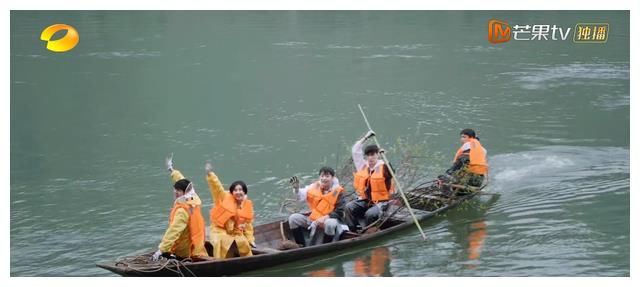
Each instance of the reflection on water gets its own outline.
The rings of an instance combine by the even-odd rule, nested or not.
[[[486,238],[486,221],[475,222],[475,223],[471,224],[473,231],[469,234],[468,239],[469,243],[468,254],[469,252],[468,259],[471,260],[475,260],[479,259],[481,254],[485,238]],[[469,264],[468,267],[471,268],[476,268],[476,264]]]
[[[467,237],[468,246],[467,251],[468,255],[467,258],[469,262],[465,265],[468,269],[476,269],[482,262],[480,258],[483,250],[485,241],[487,237],[488,226],[486,218],[486,214],[490,209],[499,199],[500,195],[496,194],[497,195],[492,195],[490,199],[472,209],[468,214],[473,215],[469,218],[474,218],[474,221],[469,224],[469,229],[470,231]]]
[[[344,273],[341,265],[334,268],[336,269],[327,268],[319,269],[321,270],[312,271],[305,273],[306,276],[313,277],[343,277]]]
[[[350,264],[345,264],[341,261],[338,261],[330,266],[307,272],[302,275],[313,277],[340,277],[347,276],[370,277],[379,277],[384,276],[389,277],[394,275],[391,272],[390,265],[392,257],[390,249],[384,246],[381,246],[365,252],[361,255],[351,260]]]
[[[353,272],[358,276],[378,277],[383,276],[392,276],[389,266],[390,266],[391,256],[389,249],[386,247],[379,247],[372,250],[368,255],[361,257],[357,258],[354,262],[354,268]]]
[[[485,195],[476,196],[476,199],[461,204],[456,211],[463,211],[465,215],[457,216],[447,216],[448,225],[448,229],[455,239],[455,243],[457,243],[460,248],[453,249],[451,255],[451,260],[459,260],[463,257],[460,254],[466,255],[464,259],[461,263],[466,268],[471,269],[475,269],[482,264],[481,256],[488,234],[489,227],[486,218],[492,207],[497,203],[500,198],[500,194],[492,194],[488,199],[479,197],[488,197]]]

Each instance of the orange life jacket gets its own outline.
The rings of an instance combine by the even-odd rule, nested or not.
[[[189,213],[189,219],[187,227],[189,231],[189,236],[191,241],[190,252],[190,257],[194,255],[199,255],[194,253],[196,246],[204,246],[205,236],[205,224],[204,219],[202,215],[200,205],[192,206],[188,204],[184,203],[176,203],[171,211],[169,218],[169,226],[173,221],[176,213],[178,209],[183,209]],[[174,253],[176,248],[179,244],[180,240],[176,240],[171,250],[172,253]]]
[[[345,189],[339,185],[335,188],[325,194],[323,194],[319,184],[317,181],[307,192],[307,202],[311,212],[309,219],[313,221],[332,212],[335,208],[336,203],[339,196]]]
[[[480,175],[486,175],[488,172],[488,165],[486,159],[486,155],[484,154],[484,150],[480,142],[476,138],[471,138],[469,142],[470,142],[469,160],[470,160],[469,164],[467,168],[470,172]],[[461,156],[464,151],[463,144],[457,151],[454,157],[454,162]]]
[[[240,224],[244,224],[252,221],[254,217],[254,213],[251,199],[245,199],[241,208],[238,208],[235,198],[228,192],[224,197],[222,201],[217,202],[210,212],[210,218],[211,222],[219,227],[224,228],[227,221],[230,220],[235,220],[235,228],[238,228]]]
[[[367,186],[370,185],[371,191],[371,200],[375,203],[381,201],[385,201],[389,200],[390,196],[395,190],[395,184],[392,180],[390,189],[388,189],[385,183],[385,179],[383,171],[383,165],[379,165],[371,175],[369,172],[369,167],[367,166],[355,173],[354,174],[354,183],[353,181],[354,188],[361,198],[367,199],[367,196],[365,192]]]

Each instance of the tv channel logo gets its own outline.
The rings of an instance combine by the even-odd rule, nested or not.
[[[488,41],[493,44],[511,41],[565,41],[569,38],[572,28],[554,24],[523,24],[510,25],[506,22],[492,19],[488,23]],[[578,23],[573,31],[573,43],[606,43],[610,29],[608,23]]]
[[[488,41],[491,43],[502,43],[511,40],[511,32],[512,30],[509,24],[505,22],[493,19],[491,19],[488,24]]]
[[[43,41],[47,42],[46,48],[51,51],[56,52],[66,52],[71,50],[78,44],[79,40],[79,35],[75,28],[69,25],[65,24],[54,24],[47,27],[41,32],[40,39]],[[63,30],[67,30],[66,34],[61,38],[56,40],[52,40],[52,37],[58,32]]]

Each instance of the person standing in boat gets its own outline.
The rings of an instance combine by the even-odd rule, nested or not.
[[[379,157],[381,150],[377,145],[368,145],[363,150],[363,145],[367,140],[376,134],[372,131],[368,131],[366,135],[355,143],[352,148],[352,157],[357,171],[354,175],[354,188],[358,195],[358,198],[348,203],[346,207],[345,218],[347,224],[352,231],[356,231],[360,219],[364,219],[366,225],[373,223],[386,211],[391,195],[395,190],[395,185],[388,166]]]
[[[207,162],[205,166],[206,174],[206,179],[208,183],[214,205],[210,212],[211,227],[210,228],[210,241],[213,246],[213,257],[221,259],[225,258],[249,256],[253,255],[251,247],[255,247],[255,242],[253,224],[254,214],[252,202],[247,196],[248,190],[247,185],[242,181],[236,181],[231,184],[229,188],[229,192],[225,192],[224,187],[213,170],[211,163]]]
[[[452,167],[447,170],[446,173],[453,178],[455,183],[479,187],[484,181],[485,176],[488,174],[488,166],[486,158],[487,151],[482,145],[473,129],[463,129],[460,133],[460,141],[462,145],[457,151],[454,157]]]
[[[169,171],[173,182],[175,201],[169,217],[169,226],[164,235],[157,251],[153,254],[152,258],[155,262],[160,256],[172,254],[178,258],[185,258],[195,256],[208,256],[204,246],[205,238],[205,226],[204,219],[201,212],[201,201],[190,181],[184,178],[180,171],[173,169],[173,164],[172,157],[168,157],[166,161],[167,167]]]
[[[322,243],[328,243],[339,237],[342,230],[341,224],[343,216],[345,204],[344,195],[344,188],[340,185],[338,180],[335,176],[335,171],[330,167],[322,167],[319,171],[319,180],[303,188],[299,188],[299,179],[295,176],[291,178],[290,182],[297,197],[300,202],[306,201],[309,209],[312,212],[307,216],[301,213],[294,213],[288,218],[289,226],[294,236],[295,242],[302,246],[306,246],[304,234],[304,229],[311,229],[310,241],[312,246],[317,241],[314,235],[323,230],[323,236]]]

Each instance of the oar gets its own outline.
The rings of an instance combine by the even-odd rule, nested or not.
[[[400,193],[403,200],[405,204],[408,208],[409,212],[413,219],[422,236],[423,240],[426,240],[426,236],[419,223],[415,215],[412,210],[410,205],[393,170],[390,166],[389,162],[384,153],[381,153],[384,161],[395,182],[397,188]],[[357,105],[360,111],[369,130],[373,130],[370,125],[366,116],[360,104]],[[377,140],[378,139],[374,136],[374,140],[377,146],[381,149],[381,146]]]

